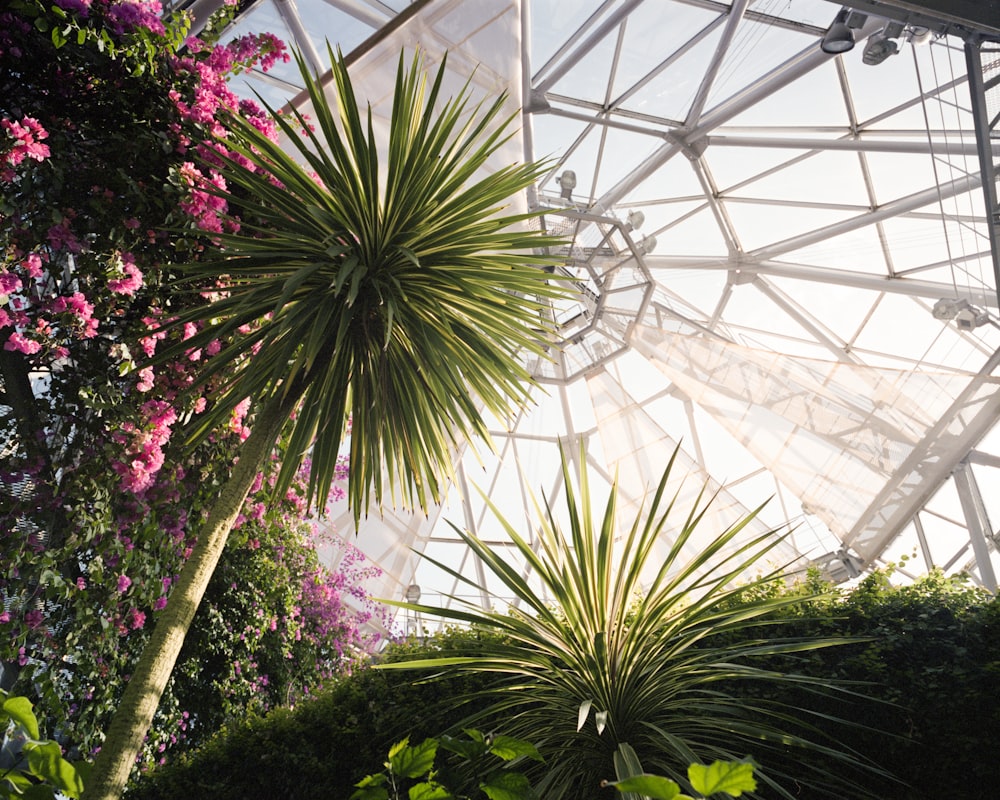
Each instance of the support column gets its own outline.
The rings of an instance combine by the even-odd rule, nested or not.
[[[992,531],[978,485],[967,460],[963,459],[955,469],[953,475],[965,517],[974,554],[983,586],[995,595],[998,587],[995,571],[991,559],[989,540],[992,536]]]
[[[987,227],[992,256],[996,285],[1000,294],[1000,200],[998,188],[998,170],[993,158],[992,146],[993,140],[1000,140],[1000,53],[1000,43],[984,41],[978,38],[967,40],[965,49],[972,108],[985,202]]]

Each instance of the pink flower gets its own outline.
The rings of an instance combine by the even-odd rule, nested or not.
[[[154,611],[159,611],[165,608],[167,604],[167,599],[164,595],[155,600],[153,606]]]
[[[0,294],[12,294],[22,288],[22,283],[19,277],[15,274],[4,271],[0,271]]]
[[[48,133],[35,118],[25,117],[19,122],[8,119],[0,119],[0,128],[7,132],[15,141],[14,147],[3,157],[10,166],[18,166],[26,157],[40,162],[51,155],[48,146],[39,142],[48,137]]]
[[[42,268],[42,260],[39,254],[35,253],[30,253],[21,264],[27,270],[29,277],[41,277],[43,273]]]
[[[17,351],[29,355],[39,352],[42,346],[37,342],[26,338],[19,332],[15,331],[9,335],[8,339],[4,344],[4,350],[11,351]]]
[[[118,577],[117,586],[117,591],[120,593],[125,593],[132,584],[131,579],[124,574],[122,574]]]
[[[7,623],[10,621],[10,615],[8,611],[0,612],[0,624]]]
[[[124,252],[119,255],[123,277],[109,280],[108,287],[112,293],[132,296],[143,285],[143,275],[136,265],[133,256],[130,252]]]
[[[141,629],[144,625],[146,618],[145,613],[137,609],[133,608],[130,613],[131,618],[130,627],[134,630]]]
[[[139,392],[146,392],[152,389],[154,384],[154,375],[152,367],[147,366],[139,370],[138,374],[139,378],[136,387]]]
[[[61,8],[67,11],[78,13],[82,18],[88,18],[92,0],[55,0],[56,4]]]

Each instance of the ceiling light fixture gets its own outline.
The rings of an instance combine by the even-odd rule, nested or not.
[[[957,313],[955,319],[956,326],[961,330],[970,331],[978,327],[988,324],[989,320],[989,316],[987,312],[973,306],[968,306]]]
[[[883,29],[870,36],[863,53],[863,63],[867,65],[877,65],[882,63],[890,56],[899,53],[899,43],[894,40],[902,35],[904,26],[900,23],[891,23]]]
[[[958,298],[940,298],[932,308],[932,314],[935,319],[946,321],[954,320],[956,326],[961,330],[969,331],[989,323],[989,314],[980,308],[972,305],[966,299]]]
[[[627,217],[628,230],[637,230],[641,227],[645,220],[643,211],[633,210],[628,212]]]
[[[829,54],[837,54],[849,51],[855,46],[855,37],[854,32],[847,24],[850,10],[842,7],[822,39],[821,44],[822,51]]]
[[[555,179],[560,186],[561,190],[560,195],[567,200],[572,200],[572,192],[577,184],[577,180],[576,173],[571,170],[566,170]]]

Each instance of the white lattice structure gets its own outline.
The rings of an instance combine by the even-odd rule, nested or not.
[[[903,572],[964,569],[995,590],[1000,461],[994,424],[1000,405],[996,259],[996,138],[1000,19],[972,25],[923,10],[927,3],[863,0],[850,9],[822,0],[598,0],[266,0],[247,4],[233,31],[272,30],[302,48],[319,72],[326,70],[325,38],[348,52],[358,93],[384,116],[399,51],[421,46],[435,64],[447,50],[451,82],[471,80],[484,94],[506,91],[523,124],[504,159],[552,158],[551,171],[523,203],[548,209],[544,224],[570,238],[562,270],[585,279],[579,302],[553,311],[564,334],[551,360],[531,365],[542,384],[535,405],[495,425],[495,448],[457,453],[461,479],[444,506],[425,514],[369,515],[355,535],[347,513],[330,523],[385,569],[374,593],[396,599],[417,584],[426,600],[455,586],[419,557],[422,552],[483,578],[448,521],[504,543],[475,486],[528,531],[533,510],[519,477],[537,494],[559,503],[558,442],[583,442],[593,474],[621,478],[624,516],[632,513],[676,445],[692,492],[706,482],[719,496],[707,533],[772,497],[760,518],[763,527],[799,526],[775,554],[776,562],[820,563],[838,578],[912,554]],[[249,79],[272,103],[298,102],[294,71]],[[844,20],[856,46],[838,53],[831,25]],[[202,16],[211,0],[193,4]]]

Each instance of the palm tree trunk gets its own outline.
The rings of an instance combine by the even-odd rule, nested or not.
[[[263,467],[300,393],[292,391],[284,397],[276,396],[271,399],[254,422],[252,432],[239,449],[237,461],[200,530],[196,543],[175,584],[168,603],[156,625],[114,714],[83,795],[86,800],[118,800],[121,796],[195,614],[223,551],[230,531],[256,477]]]

